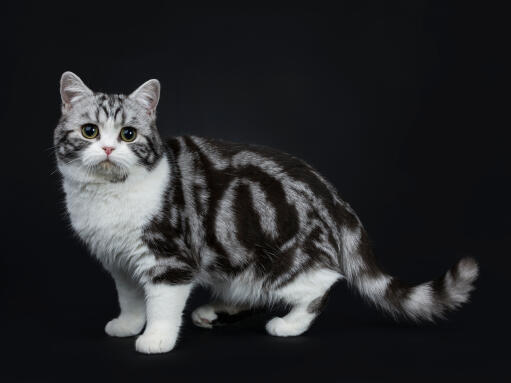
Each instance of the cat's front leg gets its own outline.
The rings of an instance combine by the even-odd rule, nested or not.
[[[109,336],[124,337],[131,336],[139,334],[142,330],[144,326],[146,318],[146,311],[144,297],[144,292],[141,286],[127,273],[119,269],[109,269],[115,283],[118,295],[118,299],[120,308],[120,313],[118,317],[108,322],[105,327],[105,331]]]
[[[137,338],[135,346],[137,351],[148,354],[168,352],[174,348],[182,321],[182,313],[193,284],[179,284],[155,283],[149,282],[144,285],[146,300],[146,306],[147,324],[144,333]]]

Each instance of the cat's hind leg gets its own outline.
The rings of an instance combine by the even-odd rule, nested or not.
[[[239,313],[248,309],[248,307],[231,305],[217,301],[215,301],[208,304],[199,307],[193,311],[191,316],[194,324],[199,327],[206,328],[213,328],[213,322],[218,318],[218,313],[224,313],[230,315],[234,315]]]
[[[297,276],[294,280],[277,291],[276,294],[283,302],[291,306],[290,312],[286,315],[282,317],[275,317],[266,324],[266,329],[269,334],[276,336],[296,336],[305,332],[310,326],[313,321],[320,313],[325,303],[329,291],[332,285],[340,278],[340,274],[334,271],[327,269],[317,269],[319,270],[308,271]]]

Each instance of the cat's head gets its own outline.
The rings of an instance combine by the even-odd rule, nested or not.
[[[75,73],[66,72],[61,76],[60,91],[62,102],[62,115],[54,134],[54,142],[58,166],[63,175],[79,182],[124,182],[130,175],[147,173],[156,165],[163,154],[164,148],[155,123],[157,106],[160,93],[160,82],[154,79],[147,81],[129,95],[107,94],[91,91]]]

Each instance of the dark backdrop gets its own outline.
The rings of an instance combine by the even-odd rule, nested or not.
[[[509,263],[508,142],[499,134],[509,123],[504,99],[499,93],[504,56],[502,11],[486,5],[471,9],[460,2],[339,2],[338,8],[180,8],[161,3],[124,4],[68,2],[59,6],[44,3],[8,5],[3,11],[1,116],[2,142],[2,253],[1,257],[2,319],[2,381],[118,381],[123,380],[162,381],[310,381],[388,381],[455,381],[462,378],[491,381],[500,373],[507,373],[508,352],[503,339],[508,318],[502,310],[507,304],[506,286]],[[275,147],[306,159],[337,186],[342,196],[356,209],[371,235],[379,262],[394,275],[413,282],[428,280],[446,271],[460,256],[474,255],[481,264],[481,275],[471,303],[434,325],[397,324],[365,304],[341,282],[335,289],[326,310],[309,332],[295,339],[272,338],[264,333],[265,313],[258,313],[240,322],[211,331],[194,328],[187,319],[178,347],[168,355],[145,356],[134,353],[134,339],[107,339],[102,326],[117,313],[115,290],[110,278],[74,238],[64,214],[63,197],[51,147],[53,129],[59,117],[58,79],[64,70],[76,71],[92,89],[115,92],[130,92],[147,79],[157,77],[163,85],[158,124],[162,135],[195,134]],[[205,291],[196,292],[186,311],[207,300]]]

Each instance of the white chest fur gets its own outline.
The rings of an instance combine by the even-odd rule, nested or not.
[[[81,183],[65,178],[63,183],[66,196],[66,203],[72,226],[75,231],[88,246],[92,252],[105,266],[113,264],[128,266],[141,256],[148,251],[141,241],[142,230],[161,209],[165,190],[170,177],[170,166],[164,157],[153,170],[149,172],[142,168],[138,174],[130,174],[126,181],[121,183]]]

